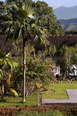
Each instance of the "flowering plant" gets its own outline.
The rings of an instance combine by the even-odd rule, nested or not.
[[[48,59],[43,60],[39,58],[32,59],[34,58],[31,57],[27,57],[26,64],[26,76],[25,74],[26,81],[26,91],[28,91],[28,93],[32,93],[32,92],[35,88],[38,83],[40,89],[42,85],[42,87],[44,87],[48,85],[51,81],[52,79],[53,81],[55,77],[52,71],[50,71],[54,68],[52,66],[53,64],[52,59],[48,58]],[[17,90],[19,87],[19,91],[22,87],[20,87],[20,83],[22,86],[23,82],[23,68],[22,63],[19,63],[19,67],[18,68],[15,72],[13,77],[14,81],[13,80],[14,84],[14,87],[17,87]],[[15,89],[16,91],[16,88]]]
[[[52,60],[50,59],[40,60],[42,59],[29,59],[31,60],[27,61],[27,72],[26,76],[27,82],[30,82],[31,83],[35,81],[36,82],[40,83],[44,85],[48,85],[51,81],[52,79],[53,81],[54,74],[51,72],[52,68]]]

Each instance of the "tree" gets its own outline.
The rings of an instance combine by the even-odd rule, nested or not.
[[[70,31],[65,31],[65,35],[77,35],[77,30],[72,30]]]
[[[31,18],[33,18],[33,14],[34,12],[32,8],[28,5],[24,4],[24,2],[20,2],[20,3],[16,5],[15,3],[14,5],[14,1],[10,6],[10,3],[8,9],[10,10],[6,13],[9,14],[10,13],[11,20],[5,21],[2,22],[2,23],[5,28],[4,28],[6,35],[7,33],[9,37],[18,38],[23,38],[23,74],[24,76],[23,87],[24,85],[23,90],[23,103],[25,100],[25,79],[26,71],[25,73],[26,65],[26,58],[25,45],[25,41],[29,38],[29,34],[28,27],[30,25],[28,25]]]
[[[54,55],[56,52],[56,47],[54,45],[50,45],[49,48],[49,54],[51,58],[51,53],[54,57]]]
[[[24,85],[23,90],[23,102],[25,102],[25,83],[26,67],[26,53],[25,46],[25,42],[30,39],[30,35],[31,25],[32,21],[31,23],[32,19],[33,21],[34,15],[33,17],[34,12],[32,8],[32,7],[27,4],[26,4],[22,1],[20,2],[19,0],[18,5],[16,2],[16,5],[13,1],[12,5],[11,3],[8,8],[10,10],[6,13],[8,14],[10,13],[11,20],[1,22],[3,23],[1,24],[3,24],[5,28],[4,29],[6,33],[7,33],[9,37],[12,37],[17,39],[18,38],[22,38],[23,40],[23,74],[24,76],[23,87]],[[38,32],[41,33],[41,41],[42,39],[43,43],[47,44],[46,43],[44,40],[44,33],[39,27],[39,29],[37,28]],[[36,25],[32,25],[33,26],[31,27],[37,29],[34,27],[37,27]]]
[[[73,49],[74,51],[73,47],[68,47],[64,45],[63,47],[62,45],[62,49],[61,47],[59,51],[58,50],[58,55],[60,59],[59,59],[58,63],[60,64],[63,75],[63,80],[65,80],[67,73],[68,70],[70,65],[71,65],[72,61],[73,53]]]
[[[35,4],[35,1],[32,5],[34,9],[35,7],[36,11],[36,15],[35,13],[36,19],[36,23],[40,26],[47,29],[48,31],[47,30],[46,34],[51,35],[49,34],[54,35],[63,35],[64,34],[63,30],[59,24],[58,26],[57,20],[54,14],[52,7],[49,7],[47,3],[43,1],[37,1]]]

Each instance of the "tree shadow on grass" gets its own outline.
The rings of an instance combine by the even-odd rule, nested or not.
[[[6,100],[0,100],[0,103],[5,102],[10,103]]]

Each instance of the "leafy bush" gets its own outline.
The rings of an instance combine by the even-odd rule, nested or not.
[[[32,57],[30,58],[31,57],[27,58],[26,65],[26,95],[28,91],[28,93],[32,93],[32,92],[35,88],[37,84],[35,83],[38,83],[40,87],[45,87],[45,85],[47,85],[52,81],[50,80],[54,80],[55,78],[54,74],[52,74],[54,73],[50,71],[53,69],[52,66],[53,64],[52,59],[48,58],[50,59],[41,60],[40,58],[36,59],[38,58],[33,59]],[[13,87],[18,87],[16,88],[15,89],[15,90],[19,89],[20,93],[22,91],[20,91],[22,87],[21,87],[23,83],[23,68],[22,63],[20,59],[19,58],[17,62],[19,62],[19,66],[17,70],[13,73],[13,80],[14,84]]]

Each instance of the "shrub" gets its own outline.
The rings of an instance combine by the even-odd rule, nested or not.
[[[41,89],[41,87],[45,87],[47,85],[52,81],[50,80],[54,80],[55,78],[54,74],[52,74],[54,73],[50,71],[53,69],[52,66],[53,64],[52,59],[48,59],[42,60],[39,58],[40,59],[34,58],[36,59],[30,58],[28,59],[27,57],[26,70],[26,95],[28,91],[28,95],[29,93],[30,95],[35,88],[37,84],[37,82],[40,87]],[[21,86],[20,83],[20,81],[22,85],[23,83],[23,69],[22,62],[20,62],[21,60],[19,59],[17,60],[21,63],[20,64],[17,70],[14,72],[13,77],[14,83],[13,87],[16,87],[15,90],[19,89],[20,93],[22,91],[21,88],[23,88],[19,86]]]

